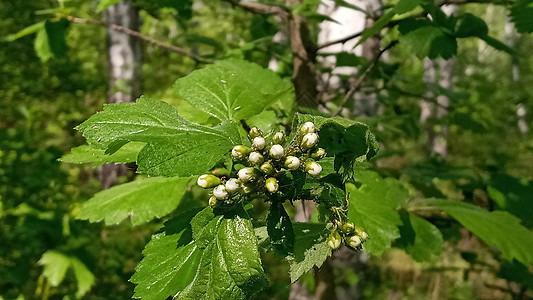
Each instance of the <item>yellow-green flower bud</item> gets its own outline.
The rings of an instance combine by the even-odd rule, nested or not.
[[[301,148],[307,150],[305,149],[310,149],[314,147],[318,142],[318,135],[315,133],[308,133],[304,135],[300,144]]]
[[[240,188],[240,182],[239,180],[235,178],[232,178],[228,180],[225,185],[226,189],[226,191],[230,193],[234,193],[237,192]]]
[[[352,235],[354,236],[349,236],[345,238],[345,244],[349,247],[355,250],[361,245],[362,241],[360,237],[356,235]]]
[[[274,172],[275,169],[274,169],[273,165],[269,162],[265,162],[260,166],[260,170],[264,173],[266,174],[270,174]]]
[[[338,249],[340,247],[341,243],[341,238],[340,234],[336,231],[333,231],[329,236],[327,241],[329,246],[334,250]]]
[[[306,172],[312,176],[319,176],[322,170],[322,168],[320,164],[316,162],[312,161],[307,161],[306,164]]]
[[[242,159],[246,157],[252,150],[248,147],[241,145],[236,145],[232,150],[232,157],[235,159]]]
[[[220,178],[217,177],[213,175],[204,174],[204,175],[199,176],[199,177],[197,181],[198,186],[205,188],[209,188],[217,186],[219,183],[220,185]]]
[[[326,152],[325,149],[321,148],[318,148],[311,153],[311,157],[315,159],[321,159],[325,157],[326,156]]]
[[[270,156],[275,159],[281,159],[284,155],[284,150],[282,146],[277,144],[273,144],[269,151]]]
[[[238,171],[238,175],[239,179],[243,182],[247,182],[252,180],[255,179],[255,170],[252,168],[246,167],[248,168],[243,168]]]
[[[305,122],[300,128],[300,134],[303,135],[307,134],[308,133],[314,133],[316,132],[316,128],[314,124],[315,123],[309,122]]]
[[[252,142],[252,148],[255,150],[262,150],[264,149],[266,145],[266,141],[265,138],[261,137],[255,137]]]
[[[279,186],[278,182],[276,178],[270,177],[265,182],[265,186],[270,193],[275,193],[278,191],[279,187]]]
[[[226,199],[229,195],[226,189],[225,185],[222,184],[217,186],[213,189],[213,194],[218,200],[222,200]]]
[[[216,205],[218,201],[218,200],[215,196],[211,196],[209,199],[208,204],[211,207],[217,206]]]
[[[347,235],[352,235],[355,231],[355,225],[351,222],[347,222],[343,224],[341,228],[342,232]]]
[[[355,226],[354,229],[354,233],[358,236],[364,241],[368,238],[368,234],[365,232],[363,228],[359,226]]]
[[[248,158],[251,163],[254,164],[258,165],[263,163],[264,162],[264,158],[262,154],[256,151],[254,151],[250,153],[249,158]]]
[[[287,156],[285,160],[285,167],[290,170],[296,170],[298,169],[300,165],[300,161],[297,157],[293,156]]]
[[[274,134],[272,141],[273,144],[278,144],[282,145],[285,141],[285,137],[284,132],[281,131]]]
[[[253,139],[257,137],[259,137],[263,135],[263,133],[260,129],[256,127],[252,127],[250,131],[249,130],[249,135],[251,139]]]

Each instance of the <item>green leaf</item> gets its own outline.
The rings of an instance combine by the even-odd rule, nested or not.
[[[138,142],[132,142],[126,144],[117,151],[109,155],[105,154],[105,150],[94,148],[88,145],[83,145],[78,147],[72,148],[71,153],[64,155],[58,159],[60,162],[83,164],[81,163],[92,163],[94,168],[95,167],[102,164],[113,162],[114,163],[123,163],[136,162],[138,154],[145,145],[144,143]]]
[[[516,259],[526,265],[533,265],[533,233],[520,224],[520,219],[504,211],[494,211],[490,212],[474,205],[462,202],[454,202],[446,200],[434,199],[425,199],[412,204],[415,209],[419,206],[434,206],[444,211],[486,242],[490,246],[497,246],[505,259],[510,260]]]
[[[414,9],[418,6],[422,4],[424,1],[420,0],[400,0],[394,7],[394,12],[397,14],[403,14],[408,12]]]
[[[511,19],[515,24],[515,26],[518,32],[529,33],[533,32],[533,0],[519,0],[512,5],[510,15]]]
[[[349,203],[348,216],[351,221],[357,225],[362,226],[368,234],[369,238],[363,245],[365,251],[378,256],[391,247],[391,241],[401,236],[398,227],[403,224],[397,209],[408,200],[408,192],[398,180],[391,178],[382,179],[377,173],[370,171],[364,171],[357,174],[355,179],[358,183],[358,187],[351,183],[346,184],[346,192],[349,193]]]
[[[133,225],[137,225],[165,215],[175,209],[182,199],[185,189],[186,184],[190,181],[190,178],[168,178],[154,177],[135,181],[110,188],[111,189],[101,191],[82,205],[79,213],[78,218],[96,222],[104,220],[107,225],[114,224],[118,224],[129,216]]]
[[[402,248],[418,262],[429,261],[434,261],[438,259],[443,248],[443,238],[441,233],[437,227],[428,221],[420,217],[413,214],[406,214],[402,214],[402,219],[404,223],[400,228],[400,239],[396,240],[394,246]]]
[[[134,141],[148,143],[137,156],[138,171],[153,176],[178,176],[183,177],[201,174],[209,169],[236,144],[240,144],[241,139],[238,130],[238,125],[234,122],[227,122],[214,127],[209,127],[190,122],[179,115],[174,107],[166,103],[145,97],[141,97],[136,103],[123,103],[106,105],[103,112],[97,113],[77,127],[94,147],[109,149],[113,143]]]
[[[66,38],[67,30],[69,26],[69,21],[65,19],[61,19],[58,21],[49,21],[51,20],[46,21],[45,26],[46,32],[47,32],[50,49],[54,56],[59,58],[61,57],[65,57],[67,53],[68,48],[66,42]]]
[[[222,215],[215,215],[212,208],[206,208],[195,217],[191,223],[195,244],[202,249],[202,256],[193,280],[185,289],[176,295],[176,299],[245,299],[267,287],[267,281],[261,263],[257,246],[257,240],[251,223],[245,211],[241,207]]]
[[[487,189],[490,196],[497,204],[499,208],[507,211],[521,219],[523,224],[529,228],[533,228],[533,182],[529,180],[517,178],[504,174],[491,174],[488,189]]]
[[[49,43],[48,35],[46,30],[44,26],[37,32],[34,42],[34,48],[38,57],[39,57],[42,62],[46,62],[51,58],[52,54]]]
[[[506,52],[509,54],[514,55],[516,54],[516,50],[508,46],[502,42],[498,40],[487,35],[483,36],[481,36],[480,39],[481,39],[487,43],[489,45],[498,50]]]
[[[121,1],[119,0],[100,0],[97,7],[97,12],[99,13],[104,10],[113,5]]]
[[[34,24],[27,27],[17,32],[6,37],[6,41],[10,42],[18,39],[31,34],[39,32],[44,26],[45,22],[41,22]]]
[[[230,59],[217,62],[202,69],[194,71],[188,76],[177,80],[174,87],[179,97],[183,98],[193,106],[211,115],[221,121],[245,119],[259,113],[266,107],[290,90],[291,85],[277,76],[274,72],[262,68],[255,64],[234,59]]]
[[[369,38],[370,38],[380,32],[383,28],[389,24],[390,20],[394,17],[395,13],[395,11],[394,10],[390,10],[386,12],[373,24],[373,26],[364,30],[361,35],[361,39],[358,42],[355,47],[361,44],[367,40]]]
[[[327,238],[330,233],[326,228],[325,224],[313,223],[294,223],[293,225],[295,238],[294,249],[294,253],[286,257],[290,266],[290,276],[293,283],[305,273],[309,271],[314,267],[320,267],[327,258],[331,255],[332,251],[327,242]]]
[[[412,19],[408,19],[401,22],[399,29],[402,34],[400,35],[399,40],[400,43],[409,49],[420,59],[427,57],[434,59],[440,56],[446,59],[450,58],[457,53],[457,43],[456,39],[439,26],[430,22]]]
[[[484,20],[474,15],[469,13],[465,13],[461,22],[456,32],[456,36],[460,38],[472,37],[476,36],[477,37],[486,36],[488,33],[488,27]]]
[[[43,276],[49,281],[51,286],[55,287],[59,286],[64,279],[68,269],[72,267],[77,282],[78,288],[76,293],[76,297],[80,298],[87,293],[94,284],[95,280],[95,277],[79,259],[75,257],[67,256],[59,252],[52,250],[47,250],[42,256],[38,263],[44,267]]]
[[[294,248],[294,232],[291,220],[286,211],[281,201],[273,201],[270,208],[266,219],[267,227],[267,231],[270,238],[271,244],[281,253],[285,254],[293,252]]]
[[[498,277],[504,278],[509,281],[515,282],[530,289],[533,289],[533,273],[529,272],[528,267],[520,263],[515,260],[511,262],[507,261],[503,261],[501,264],[500,269],[497,274]]]

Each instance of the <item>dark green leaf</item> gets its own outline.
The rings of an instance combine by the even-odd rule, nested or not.
[[[401,215],[402,217],[403,225],[399,228],[401,237],[395,242],[395,246],[402,248],[417,261],[421,262],[426,261],[430,261],[438,259],[443,247],[443,238],[441,233],[437,227],[428,221],[415,215],[405,213]]]
[[[286,255],[293,252],[294,246],[294,240],[295,240],[293,228],[291,220],[286,211],[281,201],[273,201],[270,208],[266,219],[267,227],[267,231],[270,238],[271,243],[277,251]]]
[[[520,263],[515,260],[511,262],[507,261],[503,261],[501,264],[500,269],[497,275],[499,277],[504,278],[509,281],[515,282],[521,285],[533,290],[533,274],[528,271],[528,267]]]
[[[533,32],[533,0],[519,0],[514,2],[513,6],[511,8],[511,14],[510,12],[511,19],[515,24],[515,26],[518,32],[529,33]]]
[[[58,58],[66,56],[68,48],[66,42],[66,36],[67,30],[69,26],[69,21],[65,19],[62,19],[58,21],[52,21],[48,20],[45,24],[45,27],[48,37],[50,49],[54,56]]]
[[[122,0],[100,0],[98,5],[97,7],[97,11],[98,13],[117,3],[121,1]]]
[[[443,31],[441,27],[431,25],[424,22],[409,20],[400,23],[400,30],[402,34],[399,39],[400,43],[412,51],[417,57],[421,59],[425,57],[433,58],[442,57],[446,59],[450,58],[456,54],[457,50],[457,43],[455,37]],[[416,30],[413,26],[417,27]]]
[[[414,9],[418,6],[423,3],[423,0],[400,0],[394,7],[394,12],[397,14],[403,14],[408,12]]]
[[[460,38],[471,37],[478,36],[476,37],[486,36],[488,33],[488,27],[486,23],[480,18],[473,15],[469,13],[465,13],[461,22],[456,32],[456,36]]]
[[[386,12],[373,24],[373,26],[364,30],[361,35],[361,38],[356,45],[357,46],[361,44],[367,40],[369,38],[375,35],[380,32],[383,28],[387,26],[392,18],[393,18],[395,14],[394,10],[390,10]]]
[[[491,174],[491,176],[488,187],[488,191],[491,198],[497,203],[498,207],[509,212],[522,220],[522,224],[532,229],[533,225],[533,182],[529,180],[516,178],[505,174]]]

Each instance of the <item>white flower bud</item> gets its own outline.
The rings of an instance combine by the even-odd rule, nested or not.
[[[249,134],[250,138],[254,139],[254,138],[262,136],[263,132],[259,129],[257,127],[253,127],[249,132]]]
[[[327,242],[328,240],[328,245],[334,250],[338,249],[340,247],[341,243],[341,237],[340,235],[336,230],[329,235]]]
[[[308,133],[303,136],[303,137],[300,145],[302,149],[310,149],[316,145],[318,141],[318,135],[315,133]]]
[[[264,149],[266,145],[266,141],[265,138],[261,137],[255,137],[252,142],[252,148],[255,150],[262,150]]]
[[[322,168],[320,164],[316,162],[312,161],[308,161],[307,163],[306,161],[306,169],[307,173],[313,176],[319,176],[322,170]]]
[[[204,175],[199,176],[198,181],[197,179],[197,184],[201,187],[205,188],[209,188],[217,186],[219,183],[220,185],[220,178],[217,177],[213,175],[204,174]]]
[[[275,159],[279,159],[283,157],[284,155],[284,150],[282,146],[277,144],[274,144],[270,149],[269,153],[271,157]]]
[[[234,193],[238,191],[240,188],[240,182],[239,180],[235,178],[230,178],[226,183],[225,188],[226,186],[226,191],[230,193]]]
[[[298,169],[300,165],[300,161],[297,157],[293,156],[287,156],[284,164],[287,169],[292,170],[296,170]]]
[[[285,141],[285,136],[283,132],[281,131],[279,132],[278,132],[274,135],[272,140],[273,144],[280,144],[280,145],[284,143]]]
[[[262,164],[264,160],[264,158],[262,154],[256,151],[252,152],[251,152],[248,159],[253,164]]]
[[[213,194],[218,200],[222,200],[227,198],[229,194],[228,193],[225,186],[221,184],[221,185],[216,186],[213,190]]]
[[[274,168],[270,162],[264,162],[260,167],[260,169],[263,173],[268,174],[269,174],[273,173],[275,169]]]
[[[325,157],[326,156],[326,152],[325,149],[321,148],[319,148],[317,149],[311,153],[311,157],[315,159],[321,159]]]
[[[250,168],[246,167],[248,168],[243,168],[238,171],[238,175],[239,179],[243,182],[247,182],[253,180],[255,177],[255,173],[253,168]]]
[[[300,129],[300,134],[304,135],[308,133],[312,133],[316,132],[316,128],[313,122],[307,122],[303,124]]]
[[[368,239],[368,234],[365,232],[363,232],[360,237],[362,237],[360,238],[364,241]]]
[[[208,205],[212,207],[216,206],[217,202],[218,202],[218,199],[214,196],[212,196],[209,198]]]
[[[345,237],[345,241],[346,245],[350,247],[351,248],[355,249],[361,245],[362,241],[360,237],[356,235],[352,235],[354,236],[350,236],[346,238]]]
[[[251,151],[252,150],[248,147],[241,145],[236,145],[232,150],[232,157],[235,159],[242,159],[248,155]]]
[[[279,186],[278,182],[276,178],[270,177],[265,182],[265,186],[270,193],[275,193],[278,191],[279,187]]]

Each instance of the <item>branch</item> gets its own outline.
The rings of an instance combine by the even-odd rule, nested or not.
[[[371,63],[368,67],[353,83],[350,89],[346,94],[339,106],[337,110],[332,116],[333,117],[337,116],[342,110],[348,99],[352,97],[352,96],[359,88],[366,77],[374,68],[377,64],[380,58],[384,53],[398,43],[395,41],[393,42],[392,42],[375,56]]]
[[[203,62],[207,63],[211,62],[191,53],[180,47],[168,44],[141,33],[120,25],[113,24],[109,24],[99,20],[87,19],[79,18],[71,16],[67,16],[66,19],[74,23],[91,24],[105,26],[117,31],[119,31],[139,38],[145,41],[158,46],[174,52],[179,53],[192,59],[197,62]]]
[[[514,3],[512,2],[514,1],[504,0],[446,0],[438,4],[438,6],[449,5],[463,5],[475,3],[482,4],[506,5]]]
[[[272,6],[255,2],[249,2],[241,1],[241,2],[233,0],[223,0],[229,3],[235,7],[240,7],[247,11],[254,13],[261,14],[273,14],[285,18],[289,16],[289,12],[280,7],[276,6]]]
[[[342,43],[343,44],[350,40],[358,37],[361,36],[361,35],[363,31],[356,33],[343,38],[322,44],[317,46],[317,49],[321,49],[338,43]]]

